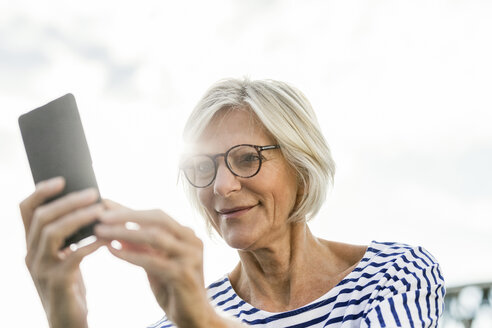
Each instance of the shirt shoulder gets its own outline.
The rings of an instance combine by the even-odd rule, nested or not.
[[[373,278],[375,282],[375,287],[372,292],[363,317],[363,323],[369,327],[400,326],[413,326],[434,327],[442,313],[445,293],[444,280],[440,266],[434,256],[421,246],[411,246],[406,244],[389,242],[373,242],[369,248],[360,269],[367,274],[377,271]]]
[[[373,241],[367,250],[365,255],[360,264],[354,271],[358,270],[363,272],[370,273],[378,272],[381,277],[388,279],[388,283],[396,283],[399,281],[404,284],[410,280],[414,281],[421,287],[422,283],[421,279],[424,279],[426,284],[443,284],[444,280],[440,268],[439,263],[433,255],[421,246],[412,246],[407,244],[392,242],[381,242]]]

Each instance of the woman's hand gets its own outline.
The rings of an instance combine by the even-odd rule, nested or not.
[[[203,268],[203,245],[201,240],[197,238],[192,230],[179,224],[164,212],[159,210],[135,211],[106,200],[105,204],[108,209],[100,218],[101,224],[96,226],[95,231],[98,238],[110,241],[118,240],[120,247],[107,246],[111,253],[120,258],[143,268],[146,272],[153,292],[159,304],[166,313],[167,317],[180,327],[198,327],[202,326],[211,327],[208,323],[219,318],[209,303],[204,285]],[[134,224],[129,226],[128,221]]]
[[[103,204],[95,204],[98,198],[97,192],[91,189],[79,192],[75,192],[47,204],[43,204],[45,200],[60,193],[63,189],[65,182],[62,177],[49,180],[38,183],[34,192],[20,204],[20,208],[26,233],[27,253],[25,260],[48,318],[51,327],[87,327],[87,309],[85,297],[85,289],[79,265],[83,258],[93,252],[105,243],[99,241],[80,248],[74,251],[69,248],[59,250],[65,239],[80,228],[92,222],[103,214]]]

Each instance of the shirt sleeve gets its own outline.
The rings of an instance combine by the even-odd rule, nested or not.
[[[445,291],[443,278],[439,265],[432,256],[425,249],[418,247],[409,250],[395,261],[385,274],[373,296],[373,301],[368,307],[361,325],[365,328],[392,327],[437,327],[439,319],[443,312]]]
[[[162,319],[155,323],[147,327],[148,328],[175,328],[175,326],[165,315]]]

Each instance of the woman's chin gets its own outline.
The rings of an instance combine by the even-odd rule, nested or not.
[[[232,248],[239,250],[245,250],[251,247],[251,246],[254,242],[251,235],[246,233],[232,233],[230,232],[225,235],[223,235],[223,237],[226,243]]]

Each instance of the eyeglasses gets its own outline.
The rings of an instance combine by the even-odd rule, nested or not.
[[[210,186],[216,177],[218,167],[216,158],[223,156],[227,167],[233,175],[243,178],[249,178],[255,176],[260,170],[262,163],[265,159],[260,152],[280,148],[280,145],[272,145],[262,146],[246,144],[240,144],[231,148],[224,153],[213,155],[197,155],[190,157],[183,162],[181,168],[190,184],[198,188],[204,188]]]

